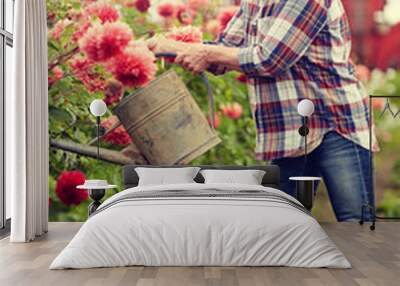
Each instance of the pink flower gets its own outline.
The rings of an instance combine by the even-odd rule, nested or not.
[[[371,103],[372,103],[372,108],[376,110],[383,110],[383,109],[385,106],[385,102],[383,98],[382,99],[380,98],[376,98],[374,99],[373,99]]]
[[[56,188],[56,193],[58,197],[64,204],[68,206],[73,205],[79,205],[80,203],[88,198],[88,194],[87,190],[81,189],[77,189],[76,186],[84,184],[85,180],[85,174],[80,171],[63,171],[57,179]]]
[[[132,31],[128,25],[124,23],[118,22],[113,23],[106,23],[103,25],[96,25],[90,28],[86,33],[79,41],[79,46],[81,50],[85,52],[88,58],[94,61],[105,61],[121,53],[126,46],[133,37]]]
[[[188,7],[187,5],[183,4],[179,4],[176,8],[176,16],[179,22],[185,25],[189,25],[192,24],[195,16],[195,12]]]
[[[111,4],[104,1],[98,1],[100,2],[95,2],[87,6],[84,11],[84,15],[88,17],[98,17],[102,23],[110,22],[114,22],[118,20],[120,16],[119,13]]]
[[[129,1],[127,4],[128,7],[132,7],[136,8],[139,12],[143,13],[147,12],[151,4],[150,5],[150,0],[132,0],[134,1]]]
[[[52,71],[54,75],[55,80],[59,80],[63,77],[64,73],[62,69],[58,66],[57,66],[53,68]]]
[[[47,11],[47,22],[50,23],[54,22],[54,21],[56,18],[56,13],[53,11]]]
[[[217,17],[220,27],[219,26],[220,32],[223,32],[232,18],[238,10],[238,7],[236,6],[231,6],[222,10]]]
[[[81,0],[82,3],[83,1],[82,6],[87,6],[98,1],[99,0]]]
[[[209,3],[208,0],[188,0],[188,6],[193,10],[199,10],[203,9],[207,7]]]
[[[356,65],[355,68],[355,73],[357,78],[363,82],[368,82],[371,78],[371,72],[369,68],[367,66],[363,65]]]
[[[91,23],[88,21],[83,22],[85,23],[78,23],[77,22],[75,31],[72,36],[72,41],[75,43],[79,41],[86,33],[91,26]]]
[[[111,71],[115,78],[125,85],[131,87],[142,87],[146,85],[154,78],[157,68],[154,55],[147,47],[144,43],[137,42],[133,42],[120,54],[112,59],[108,65],[108,69]]]
[[[72,21],[75,22],[77,22],[81,20],[84,15],[83,14],[81,10],[76,10],[71,7],[70,7],[67,12],[66,17],[67,18]]]
[[[59,80],[64,76],[64,72],[63,71],[59,66],[55,66],[51,71],[48,77],[48,82],[50,85],[55,82]]]
[[[202,42],[203,36],[201,31],[198,27],[188,26],[183,26],[185,27],[174,28],[169,32],[166,35],[167,38],[172,39],[176,41],[179,41],[189,43],[198,43]]]
[[[215,37],[217,37],[220,31],[220,25],[218,20],[212,19],[206,23],[205,30],[209,33]]]
[[[107,84],[104,91],[105,95],[104,101],[107,105],[108,106],[112,105],[115,103],[119,102],[122,97],[123,93],[123,87],[121,83],[117,81],[113,80],[109,80]]]
[[[220,118],[218,114],[216,113],[214,113],[214,121],[213,126],[215,129],[219,127],[220,123]],[[210,126],[211,124],[211,118],[210,115],[207,119],[207,120]]]
[[[103,137],[103,140],[109,143],[116,145],[120,145],[125,146],[131,144],[132,142],[131,138],[122,125]],[[118,120],[116,116],[112,116],[101,122],[101,126],[106,129],[108,129],[112,127]]]
[[[246,75],[242,73],[243,74],[241,74],[236,77],[236,81],[237,79],[238,81],[243,83],[247,83],[247,77]]]
[[[72,59],[69,62],[73,75],[83,83],[86,89],[90,92],[103,91],[105,88],[105,80],[102,75],[102,74],[95,70],[96,64],[86,57],[77,56]]]
[[[66,27],[72,23],[69,19],[62,19],[64,20],[59,20],[54,26],[50,32],[50,36],[55,39],[58,40],[64,31]]]
[[[243,112],[243,108],[242,107],[239,103],[235,102],[235,103],[223,105],[221,105],[221,110],[224,116],[226,116],[232,119],[236,119],[240,118]]]
[[[159,15],[165,18],[169,18],[174,16],[175,14],[175,7],[173,4],[166,2],[162,3],[160,3],[157,7],[157,11]]]

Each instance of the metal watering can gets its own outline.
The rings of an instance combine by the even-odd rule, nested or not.
[[[136,91],[124,99],[115,107],[114,112],[131,137],[136,147],[150,164],[159,165],[187,164],[221,142],[217,134],[206,118],[183,82],[174,70],[169,70],[154,80],[147,86]],[[212,123],[214,122],[214,98],[206,73],[201,73],[200,76],[207,88],[209,103],[209,116]],[[159,53],[155,57],[176,57],[175,53]]]

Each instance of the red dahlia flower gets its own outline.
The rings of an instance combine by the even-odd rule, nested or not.
[[[84,15],[88,17],[98,17],[102,23],[110,22],[114,22],[118,20],[120,16],[118,11],[109,3],[104,1],[98,1],[100,2],[95,2],[87,6],[84,11]]]
[[[247,83],[247,77],[246,75],[242,73],[243,74],[241,74],[236,77],[236,81],[237,79],[238,81],[243,83]]]
[[[192,24],[195,16],[195,12],[188,7],[188,6],[184,4],[181,4],[176,7],[176,16],[179,22],[185,25],[188,25]]]
[[[231,6],[222,10],[217,17],[220,27],[219,26],[220,32],[223,32],[232,18],[238,10],[238,7],[236,6]]]
[[[189,43],[201,43],[203,38],[203,35],[201,31],[198,27],[188,26],[183,26],[185,27],[174,28],[169,32],[166,35],[167,38],[172,39],[176,41],[179,41]]]
[[[120,145],[125,146],[131,144],[132,142],[131,138],[123,126],[121,125],[110,133],[103,137],[103,140],[109,143],[116,145]],[[116,116],[112,116],[101,122],[101,126],[106,129],[108,129],[112,127],[118,120]]]
[[[132,0],[134,1],[129,1],[127,4],[128,7],[132,7],[136,8],[139,12],[143,13],[147,12],[151,4],[150,5],[150,0]]]
[[[96,64],[92,61],[85,57],[77,56],[69,61],[70,68],[71,66],[72,73],[75,77],[81,81],[89,92],[103,91],[105,88],[105,80],[102,75],[102,74],[95,70]]]
[[[175,14],[175,7],[173,4],[166,2],[162,3],[160,3],[157,7],[157,11],[159,15],[165,18],[169,18],[174,16]]]
[[[146,85],[154,78],[157,68],[154,55],[147,47],[144,43],[137,43],[132,43],[120,54],[112,59],[107,66],[117,80],[119,81],[124,85],[131,87],[142,87]]]
[[[88,192],[85,190],[75,188],[79,185],[84,184],[85,180],[85,175],[80,171],[65,171],[60,174],[57,180],[56,189],[56,193],[59,198],[64,204],[68,206],[73,205],[79,205],[80,203],[88,198]]]
[[[232,119],[236,119],[240,118],[243,112],[243,108],[242,107],[239,103],[235,102],[235,103],[223,105],[221,105],[221,110],[224,115]]]
[[[105,61],[121,53],[126,46],[133,37],[132,31],[128,25],[119,21],[114,23],[106,23],[103,25],[96,25],[90,28],[86,33],[79,41],[79,46],[81,50],[85,52],[88,58],[94,61]]]

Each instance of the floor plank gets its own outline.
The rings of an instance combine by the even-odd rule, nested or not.
[[[400,224],[394,222],[378,223],[376,231],[372,232],[365,226],[360,226],[355,223],[323,224],[324,229],[352,263],[353,268],[348,270],[334,269],[313,269],[273,267],[129,267],[75,270],[62,270],[52,271],[48,270],[49,264],[80,228],[81,223],[50,223],[49,233],[31,243],[25,244],[10,244],[8,238],[0,240],[0,285],[5,286],[27,285],[31,286],[40,285],[64,285],[68,286],[75,285],[125,285],[148,286],[218,286],[222,285],[231,286],[268,286],[292,285],[317,286],[323,285],[370,286],[394,286],[400,285],[398,277],[400,270]]]

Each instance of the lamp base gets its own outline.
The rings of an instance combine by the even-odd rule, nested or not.
[[[105,189],[89,189],[89,194],[90,198],[94,201],[89,205],[88,210],[88,214],[89,216],[97,210],[97,209],[101,204],[101,199],[104,197],[105,193]]]
[[[311,211],[311,210],[313,206],[315,195],[315,185],[316,185],[315,181],[309,180],[310,181],[306,180],[307,181],[296,181],[296,196],[298,200],[302,203],[307,210]]]

